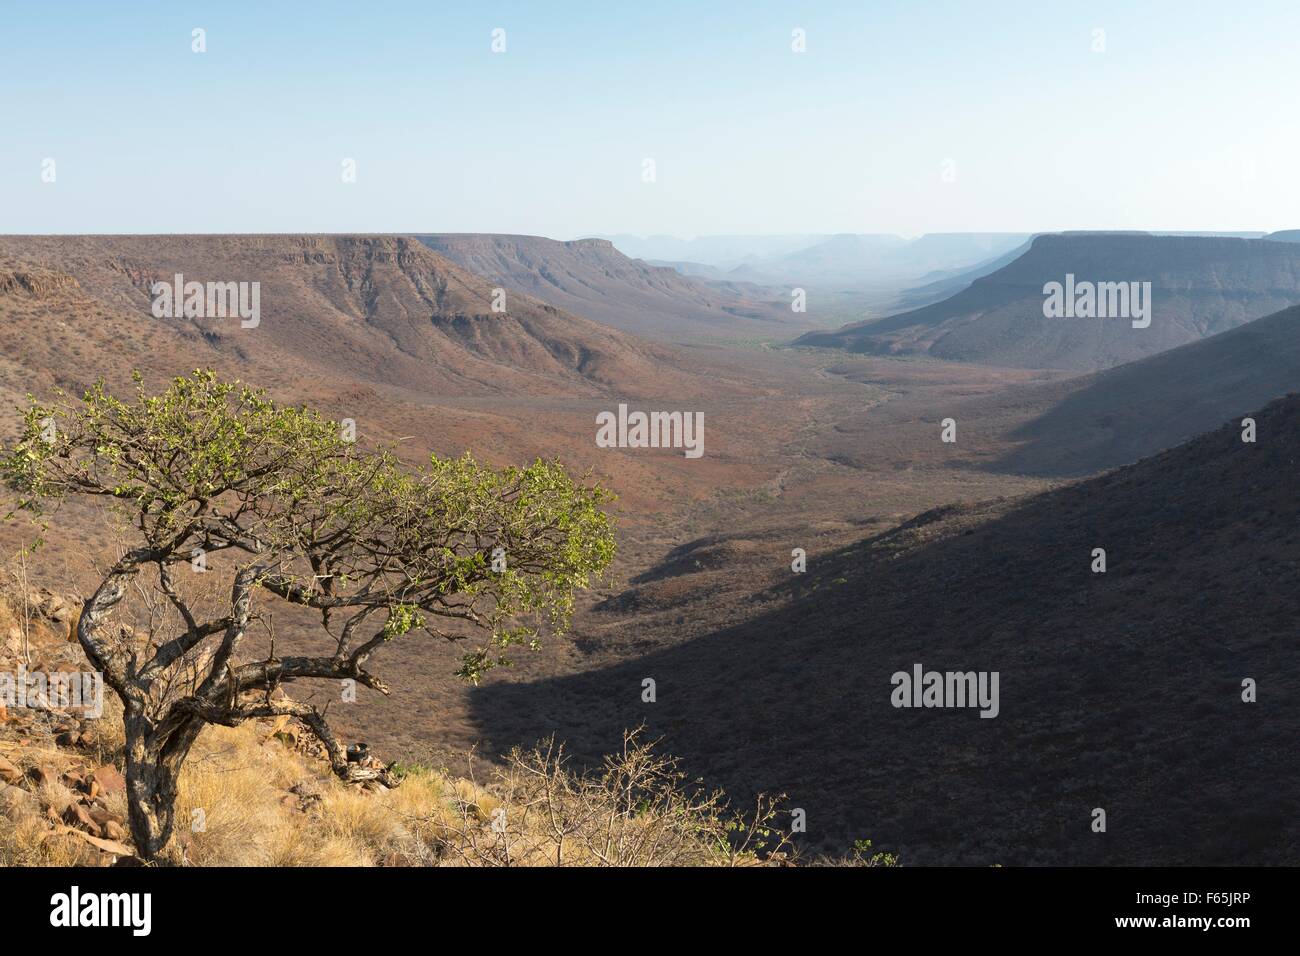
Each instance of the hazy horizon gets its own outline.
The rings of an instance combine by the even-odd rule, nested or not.
[[[418,236],[423,235],[492,235],[534,237],[566,242],[588,239],[630,238],[647,241],[660,240],[687,242],[709,239],[734,238],[770,239],[783,238],[830,238],[846,236],[882,236],[912,242],[926,236],[965,235],[1007,236],[1076,233],[1143,233],[1154,235],[1216,236],[1229,238],[1250,235],[1266,236],[1272,233],[1296,231],[1288,226],[1273,230],[1240,228],[1236,229],[1193,229],[1179,230],[1134,227],[1130,228],[999,230],[978,229],[964,230],[935,230],[922,233],[874,232],[851,232],[820,230],[797,232],[701,233],[696,234],[640,233],[625,231],[600,232],[588,231],[567,235],[489,230],[420,228],[414,229],[350,230],[328,229],[309,230],[301,229],[162,230],[140,231],[121,230],[83,231],[15,230],[0,233],[9,236],[122,236],[187,235],[201,236],[278,235]]]

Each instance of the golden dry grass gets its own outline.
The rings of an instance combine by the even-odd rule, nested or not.
[[[282,733],[283,723],[252,721],[235,728],[209,726],[202,732],[182,770],[175,817],[176,840],[189,866],[329,866],[742,865],[758,861],[750,844],[738,852],[725,846],[745,831],[713,795],[689,787],[671,759],[658,756],[634,738],[595,775],[574,774],[566,765],[562,747],[549,743],[534,751],[517,751],[487,773],[482,783],[425,767],[402,768],[400,787],[368,790],[339,781],[323,761],[292,748],[294,735]],[[0,807],[0,866],[104,866],[114,859],[56,820],[81,797],[59,779],[107,764],[123,768],[122,704],[108,693],[101,718],[87,721],[76,749],[55,745],[58,719],[45,715],[14,725],[0,722],[0,753],[24,774],[18,788],[6,788]],[[79,655],[79,649],[44,621],[20,612],[0,593],[0,624],[33,626],[34,648],[42,655]],[[99,798],[118,821],[128,818],[124,793],[108,793]],[[763,828],[770,816],[746,826]]]
[[[581,777],[545,760],[545,750],[526,755],[493,772],[488,786],[425,768],[406,770],[401,787],[371,792],[336,780],[324,765],[285,747],[264,724],[250,723],[237,728],[209,727],[202,733],[182,774],[176,817],[179,842],[190,866],[318,866],[743,865],[758,862],[752,853],[727,853],[717,845],[723,819],[714,805],[683,794],[647,810],[619,805],[624,795],[597,777]],[[0,865],[102,865],[110,860],[79,839],[53,827],[41,813],[23,811],[8,820],[0,815]],[[9,752],[22,767],[41,766],[60,774],[77,762],[73,754],[49,745]],[[35,793],[42,805],[60,811],[75,799],[69,788],[52,780]],[[124,797],[115,795],[109,809],[125,817]],[[683,813],[696,815],[682,827]]]

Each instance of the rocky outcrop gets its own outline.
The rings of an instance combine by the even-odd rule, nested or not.
[[[40,299],[46,299],[63,290],[73,290],[79,288],[77,280],[69,275],[51,270],[39,269],[0,270],[0,294],[21,294]]]

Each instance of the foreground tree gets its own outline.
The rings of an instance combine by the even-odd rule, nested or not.
[[[119,401],[98,384],[79,401],[30,402],[18,444],[0,451],[0,477],[19,497],[19,508],[40,516],[61,499],[80,495],[109,504],[132,537],[84,604],[76,634],[86,655],[124,705],[129,822],[138,854],[150,860],[174,860],[174,806],[181,767],[204,724],[234,725],[253,718],[288,715],[302,720],[323,744],[335,773],[346,781],[374,777],[377,771],[351,762],[320,707],[288,697],[283,688],[307,679],[347,681],[387,694],[390,688],[367,667],[376,649],[414,632],[453,642],[478,638],[456,673],[475,684],[487,669],[508,662],[509,647],[536,644],[542,627],[560,631],[569,623],[575,592],[605,570],[615,552],[610,519],[601,506],[611,497],[601,487],[576,483],[558,463],[539,460],[527,468],[492,470],[470,459],[431,459],[427,467],[411,470],[385,451],[365,452],[343,439],[339,425],[305,409],[277,406],[257,390],[197,371],[151,396],[137,377],[134,399]],[[332,653],[284,655],[273,612],[277,605],[293,617],[302,636],[302,617],[329,636]]]

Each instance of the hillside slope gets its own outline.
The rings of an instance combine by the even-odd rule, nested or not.
[[[210,236],[0,236],[0,443],[11,437],[21,420],[15,409],[28,393],[47,398],[56,387],[77,396],[101,376],[115,392],[131,388],[131,371],[141,370],[150,390],[175,375],[201,367],[266,388],[278,402],[309,404],[331,418],[355,420],[360,441],[397,445],[409,461],[472,453],[497,465],[525,463],[536,457],[559,458],[578,472],[590,469],[620,494],[619,505],[635,517],[735,482],[762,482],[775,467],[755,447],[753,437],[773,434],[743,409],[779,388],[782,377],[742,368],[719,348],[684,349],[643,340],[515,292],[507,297],[505,313],[491,312],[492,286],[409,236]],[[710,420],[707,458],[687,461],[678,450],[600,449],[594,442],[596,415],[626,401],[651,409],[700,411]],[[245,329],[238,318],[156,318],[151,311],[153,282],[172,282],[179,272],[190,282],[260,282],[260,322]],[[95,553],[84,537],[93,526],[96,541],[109,546],[104,530],[88,516],[89,524],[50,544],[50,552],[79,566]],[[0,554],[20,543],[15,530],[0,523]],[[711,427],[721,414],[734,421],[729,429]]]
[[[613,327],[643,335],[678,338],[718,335],[737,337],[760,335],[790,337],[808,325],[775,290],[739,283],[712,283],[623,255],[607,240],[594,238],[563,242],[540,237],[484,234],[441,234],[418,236],[427,246],[464,268],[495,283]]]
[[[993,465],[999,470],[1048,475],[1080,475],[1127,463],[1174,445],[1229,418],[1239,418],[1268,401],[1300,388],[1300,311],[1300,306],[1282,311],[1221,334],[1161,354],[1086,377],[1044,387],[1037,394],[1051,396],[1049,410],[1012,432],[1011,439],[1025,443]],[[1032,392],[1021,400],[1032,401],[1037,396]]]
[[[897,306],[910,311],[947,299],[965,289],[974,281],[997,271],[1013,262],[1029,250],[1033,237],[1020,245],[971,269],[960,270],[953,274],[944,272],[917,286],[904,290],[899,294]]]
[[[1294,244],[1242,239],[1113,234],[1064,234],[1037,236],[1025,254],[941,302],[873,322],[851,325],[834,332],[806,334],[794,344],[879,354],[917,354],[997,366],[1094,371],[1140,359],[1226,330],[1300,302],[1300,248]],[[1126,318],[1044,318],[1045,283],[1065,281],[1068,273],[1078,282],[1152,282],[1152,316],[1149,328],[1134,328]]]
[[[323,374],[437,394],[598,394],[615,390],[625,394],[655,394],[673,385],[698,394],[705,380],[678,367],[690,364],[672,350],[628,336],[524,295],[510,296],[502,313],[492,311],[492,285],[433,252],[415,239],[397,236],[0,236],[0,276],[39,272],[60,277],[67,300],[46,294],[36,313],[62,307],[77,315],[89,307],[121,317],[152,349],[175,348],[201,355],[204,351],[315,376]],[[189,282],[260,282],[260,324],[242,329],[237,318],[155,318],[151,312],[153,282],[170,282],[178,272]],[[12,281],[9,296],[18,304],[34,296]],[[10,329],[5,334],[39,337],[38,328]]]
[[[810,843],[840,848],[863,836],[917,864],[1295,864],[1300,857],[1299,645],[1294,638],[1300,595],[1292,580],[1300,563],[1300,500],[1293,489],[1300,456],[1300,395],[1258,410],[1259,442],[1243,445],[1235,422],[1137,465],[1027,499],[939,509],[838,553],[809,556],[809,575],[751,600],[752,616],[743,623],[722,622],[700,639],[591,673],[533,683],[495,684],[474,699],[479,720],[489,734],[529,717],[529,729],[553,731],[593,755],[620,726],[641,722],[737,796],[760,790],[785,792],[808,813]],[[973,710],[897,709],[891,706],[891,675],[920,663],[925,669],[999,672],[1000,713],[983,720]],[[713,565],[683,559],[660,570],[681,589]],[[733,575],[753,573],[734,552],[721,558]],[[656,680],[657,702],[644,704],[639,690],[647,676]],[[1107,573],[1091,572],[1092,550],[1106,548]],[[1108,832],[1091,832],[1092,810],[1107,810]],[[754,569],[789,560],[784,553],[751,557]],[[1258,703],[1242,702],[1244,678],[1258,682]]]

